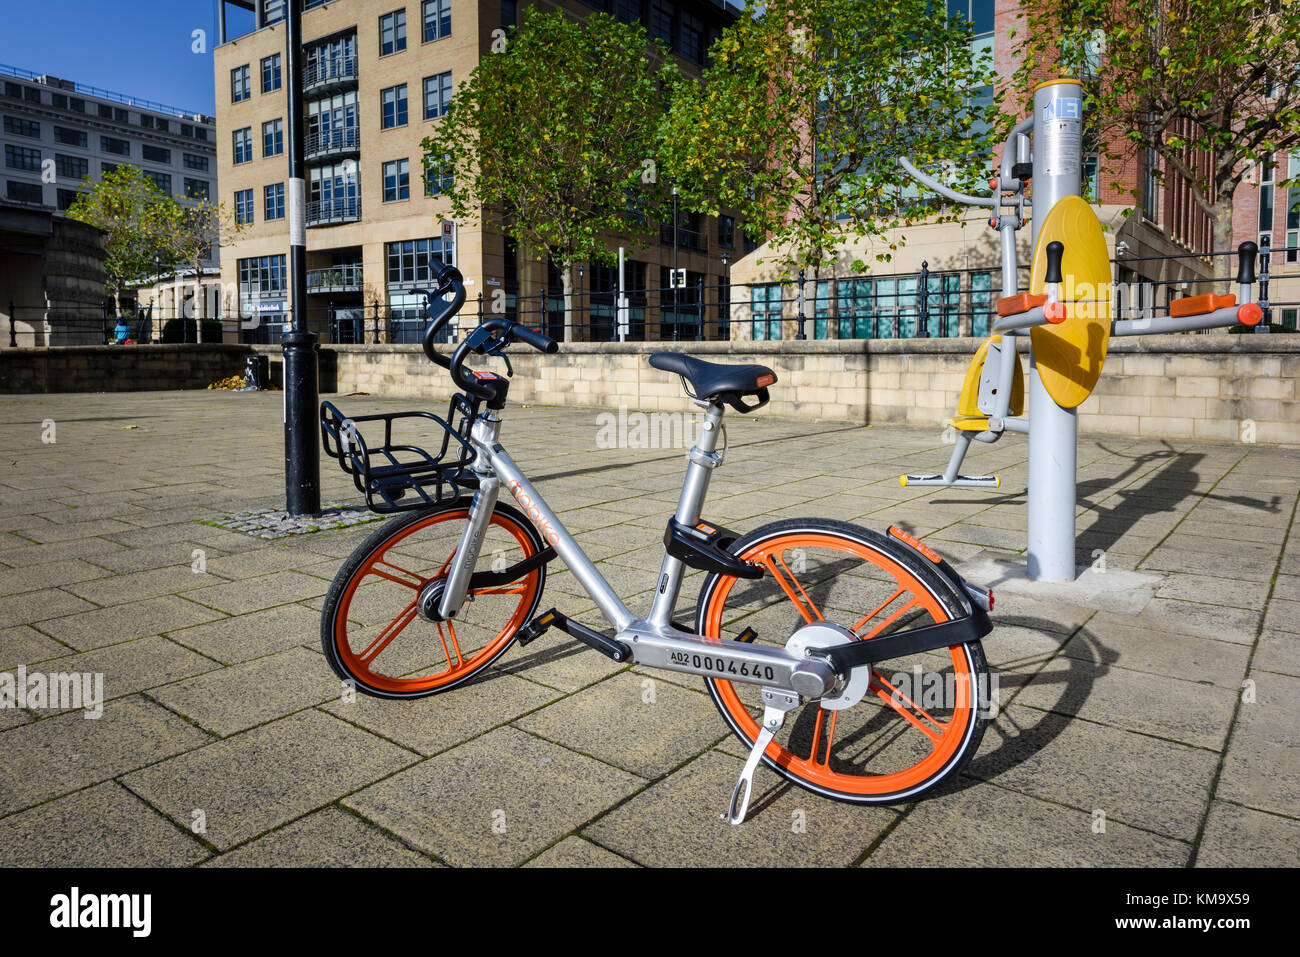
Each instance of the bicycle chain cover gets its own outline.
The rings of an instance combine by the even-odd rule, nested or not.
[[[476,454],[468,439],[476,414],[464,395],[453,395],[445,419],[428,412],[412,411],[347,417],[330,402],[321,402],[320,414],[322,441],[326,454],[337,461],[343,472],[351,477],[357,489],[365,496],[368,509],[384,514],[437,505],[457,499],[462,494],[460,473],[472,463]],[[394,438],[395,424],[405,433],[416,431],[411,427],[425,425],[424,433],[436,435],[437,453]],[[371,431],[372,441],[365,440],[361,427]],[[373,441],[382,422],[382,442]]]

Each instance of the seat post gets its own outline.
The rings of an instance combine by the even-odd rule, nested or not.
[[[690,452],[690,458],[675,517],[681,524],[694,525],[699,522],[712,470],[722,461],[715,453],[725,409],[720,402],[710,401],[700,431]],[[654,599],[648,620],[654,627],[665,628],[669,626],[679,593],[684,567],[680,560],[665,553]]]

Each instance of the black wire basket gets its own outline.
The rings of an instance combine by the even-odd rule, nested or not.
[[[354,482],[357,489],[365,495],[368,509],[381,514],[417,509],[453,501],[461,496],[461,485],[472,485],[472,476],[462,476],[462,472],[473,460],[476,454],[468,439],[475,415],[466,399],[459,394],[452,397],[446,420],[428,412],[414,411],[346,417],[330,402],[321,402],[321,427],[324,450]],[[394,441],[395,422],[404,438],[413,433],[438,434],[429,445],[440,442],[436,455],[417,445]],[[378,442],[379,424],[382,423],[382,442]],[[363,434],[363,430],[371,435],[368,441]]]

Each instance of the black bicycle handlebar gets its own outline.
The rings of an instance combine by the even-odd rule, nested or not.
[[[450,358],[440,354],[434,348],[434,341],[438,333],[464,305],[466,293],[462,274],[453,266],[443,265],[436,276],[437,288],[432,292],[424,291],[426,302],[425,311],[432,318],[422,340],[423,349],[428,358],[436,364],[449,370],[454,382],[467,393],[481,399],[490,399],[495,394],[493,389],[476,381],[476,373],[465,369],[464,363],[470,351],[494,351],[515,341],[520,341],[545,354],[552,354],[558,351],[558,343],[544,334],[526,326],[501,317],[493,316],[483,320],[478,328],[499,334],[490,344],[474,334],[464,337]],[[448,292],[454,292],[453,299],[445,304],[439,301]],[[439,312],[433,316],[436,301]]]

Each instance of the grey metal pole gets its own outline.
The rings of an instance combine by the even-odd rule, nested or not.
[[[1075,530],[1077,435],[1077,410],[1061,408],[1047,393],[1032,357],[1029,375],[1029,405],[1032,423],[1029,435],[1028,466],[1028,575],[1035,580],[1064,582],[1075,579]],[[1076,79],[1060,79],[1039,84],[1034,91],[1032,248],[1036,248],[1040,225],[1054,205],[1064,197],[1080,194],[1082,154],[1082,87]]]
[[[922,338],[929,338],[928,319],[929,314],[928,307],[928,280],[929,276],[928,261],[923,260],[920,275],[918,322],[918,336]]]
[[[287,6],[285,55],[289,171],[287,205],[289,228],[289,262],[291,297],[290,331],[282,337],[285,397],[285,469],[287,510],[291,516],[311,515],[320,512],[319,440],[317,436],[318,374],[318,337],[306,328],[307,290],[305,260],[305,189],[301,5],[291,1]]]
[[[678,337],[677,325],[678,321],[678,225],[678,192],[675,185],[672,190],[673,202],[673,261],[671,281],[671,285],[673,292],[673,336],[674,342]],[[662,305],[661,307],[661,326],[662,324]]]

